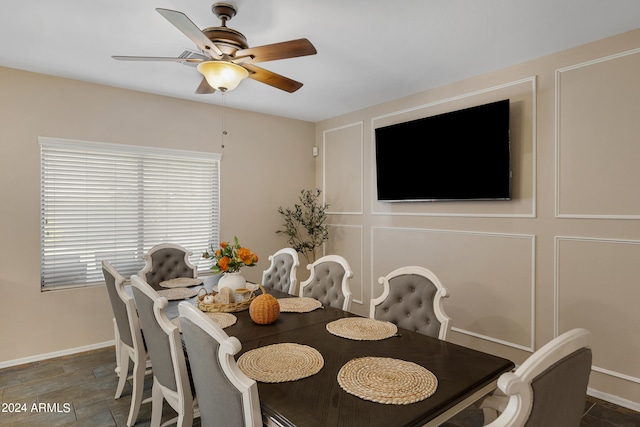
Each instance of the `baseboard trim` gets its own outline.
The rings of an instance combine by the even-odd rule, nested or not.
[[[98,343],[80,347],[72,348],[55,352],[41,354],[18,359],[9,360],[9,361],[0,362],[0,369],[16,366],[20,365],[54,358],[83,352],[107,347],[115,345],[115,340],[107,341],[106,342]]]
[[[603,400],[616,405],[636,411],[636,412],[640,412],[640,403],[631,401],[611,394],[602,392],[588,387],[587,393],[588,395],[598,399]]]

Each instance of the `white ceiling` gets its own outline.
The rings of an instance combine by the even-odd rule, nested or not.
[[[251,47],[305,37],[316,46],[317,55],[258,64],[263,67],[304,83],[300,91],[290,94],[249,79],[223,97],[226,106],[315,122],[535,58],[637,28],[640,22],[640,0],[227,0],[238,8],[238,14],[226,25],[243,33]],[[110,55],[177,56],[186,48],[195,49],[193,43],[154,9],[160,7],[184,12],[200,29],[220,25],[210,10],[213,0],[2,0],[0,4],[0,65],[20,69],[214,104],[222,104],[222,94],[202,95],[193,94],[201,79],[195,68],[176,63],[115,61]]]

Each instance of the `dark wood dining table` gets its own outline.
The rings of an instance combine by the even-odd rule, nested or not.
[[[297,343],[315,348],[324,358],[324,366],[317,374],[295,381],[275,383],[257,382],[263,414],[277,424],[283,426],[389,427],[394,426],[437,426],[494,389],[499,375],[514,368],[513,361],[399,328],[397,336],[375,341],[362,341],[343,338],[329,333],[326,328],[327,323],[341,318],[358,316],[340,309],[325,306],[307,313],[281,313],[274,324],[258,325],[252,321],[248,311],[234,313],[238,322],[224,330],[228,335],[237,337],[243,345],[236,358],[250,350],[277,343]],[[350,360],[367,356],[394,358],[415,363],[429,370],[436,376],[438,383],[434,394],[419,402],[403,405],[377,403],[359,398],[343,390],[337,380],[338,371]],[[287,294],[273,290],[267,292],[278,298],[292,297]],[[169,306],[171,316],[177,303],[173,302]]]

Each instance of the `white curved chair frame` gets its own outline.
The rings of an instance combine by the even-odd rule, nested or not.
[[[289,278],[290,282],[290,286],[287,292],[291,295],[296,295],[297,283],[298,282],[296,272],[297,272],[297,268],[300,264],[298,254],[294,249],[290,248],[283,248],[268,257],[268,258],[271,263],[268,269],[264,270],[262,275],[262,279],[261,283],[264,284],[265,283],[267,274],[269,273],[274,266],[274,261],[277,256],[282,254],[286,254],[290,255],[293,259],[293,266],[292,266]]]
[[[369,318],[375,318],[375,307],[386,300],[390,292],[389,282],[392,278],[403,275],[417,275],[425,277],[433,283],[436,287],[437,291],[433,301],[435,315],[441,324],[438,336],[439,339],[446,340],[450,327],[451,318],[445,313],[443,305],[443,299],[449,297],[449,292],[441,283],[435,274],[431,271],[423,267],[417,266],[405,266],[392,271],[387,275],[379,278],[377,282],[383,286],[383,293],[378,297],[370,300],[370,307]]]
[[[153,254],[159,250],[168,248],[180,250],[180,251],[184,252],[184,261],[187,266],[192,269],[193,273],[192,277],[195,278],[197,277],[197,266],[191,263],[189,259],[193,252],[178,244],[172,243],[162,243],[152,247],[143,257],[145,261],[143,269],[138,272],[137,276],[146,281],[147,279],[147,275],[152,269],[152,262]]]
[[[218,354],[218,360],[227,378],[238,390],[242,395],[244,417],[247,426],[257,427],[263,425],[258,392],[257,383],[242,372],[239,368],[234,357],[241,349],[241,342],[235,337],[229,337],[220,327],[201,311],[192,304],[187,302],[181,302],[178,307],[180,316],[188,319],[198,326],[220,343]]]
[[[539,375],[559,360],[582,348],[589,347],[590,333],[587,329],[578,328],[569,331],[557,337],[539,349],[518,368],[513,372],[503,374],[498,380],[498,389],[505,395],[490,396],[480,403],[480,408],[489,408],[502,413],[492,422],[484,427],[506,427],[523,426],[528,419],[532,408],[534,398],[531,383]],[[486,416],[488,411],[484,411]]]
[[[200,416],[197,400],[192,395],[179,331],[178,327],[172,324],[166,316],[165,311],[169,301],[164,297],[160,297],[152,287],[142,279],[136,276],[131,276],[131,285],[140,290],[154,301],[154,311],[155,317],[163,331],[170,337],[169,341],[173,368],[176,381],[177,391],[173,391],[160,383],[154,375],[152,390],[152,406],[151,427],[158,427],[175,424],[179,427],[188,427],[192,425],[193,419]],[[178,413],[177,417],[167,421],[161,425],[163,398]]]
[[[326,262],[332,262],[340,264],[345,271],[341,284],[341,289],[344,296],[344,301],[342,309],[345,311],[350,311],[353,296],[349,286],[350,278],[352,278],[354,274],[348,262],[344,257],[337,255],[327,255],[318,259],[311,264],[308,264],[306,268],[310,271],[310,277],[305,281],[301,282],[299,293],[300,298],[304,296],[304,288],[310,284],[315,277],[315,267],[320,264]]]
[[[151,373],[151,363],[146,352],[135,304],[133,297],[124,290],[125,278],[119,274],[109,262],[102,260],[102,268],[108,271],[115,279],[115,288],[118,295],[125,305],[133,343],[132,347],[121,341],[115,316],[113,320],[115,335],[116,359],[116,367],[115,371],[118,376],[118,383],[115,395],[115,400],[120,398],[127,380],[132,379],[132,388],[131,403],[127,420],[127,426],[132,427],[136,422],[141,404],[151,402],[150,398],[143,400],[144,382],[144,377]],[[128,376],[129,360],[133,363],[132,374]]]

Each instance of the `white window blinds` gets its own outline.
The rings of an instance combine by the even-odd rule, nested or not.
[[[191,260],[200,271],[208,269],[210,262],[201,258],[202,251],[219,241],[219,154],[67,140],[40,137],[41,155],[41,284],[43,288],[104,283],[100,262],[107,259],[125,278],[135,274],[144,266],[143,255],[154,245],[167,242],[180,244],[193,252]]]

